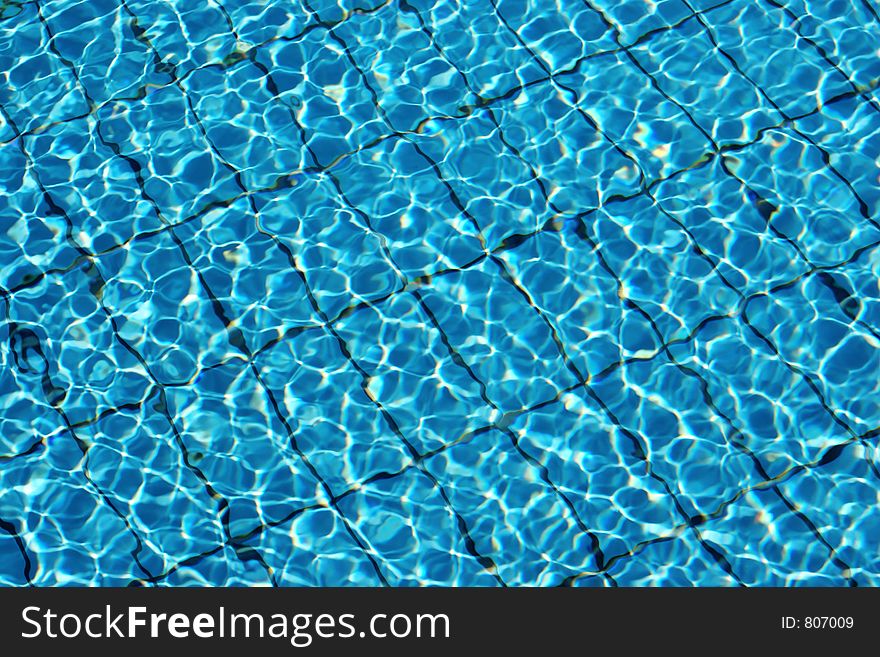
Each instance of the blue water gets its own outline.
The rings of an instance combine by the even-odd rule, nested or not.
[[[880,8],[874,0],[481,0],[472,2],[347,0],[3,0],[0,14],[0,585],[436,585],[719,586],[880,585],[880,93]]]

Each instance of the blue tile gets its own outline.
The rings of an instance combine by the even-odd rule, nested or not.
[[[201,284],[197,272],[190,267],[171,233],[163,232],[153,239],[133,242],[128,249],[114,251],[97,260],[96,267],[105,282],[101,292],[102,302],[113,319],[117,334],[143,358],[151,373],[160,383],[171,384],[189,381],[203,368],[223,362],[229,357],[243,352],[229,341],[230,335],[215,306]]]
[[[0,88],[0,103],[13,122],[18,133],[39,129],[56,122],[86,115],[89,110],[88,104],[73,74],[49,48],[47,35],[40,22],[36,4],[25,4],[14,21],[5,25],[0,24],[0,70],[5,71],[5,82]]]
[[[128,168],[122,169],[128,177],[133,167],[143,178],[144,198],[152,199],[166,222],[176,223],[203,210],[211,204],[225,201],[242,194],[242,188],[236,183],[234,174],[213,151],[198,126],[184,93],[174,85],[151,90],[143,100],[121,106],[104,107],[96,113],[101,123],[101,134],[106,141],[113,142],[121,155],[128,159]],[[125,163],[119,162],[113,165],[122,167]]]
[[[769,5],[731,3],[709,13],[707,19],[711,33],[718,44],[764,92],[769,100],[775,104],[789,117],[812,112],[837,95],[851,90],[846,78],[829,66],[815,49],[798,36],[789,17]],[[798,80],[796,85],[790,84],[791,80]]]
[[[591,210],[615,195],[630,195],[638,191],[638,177],[630,161],[580,113],[580,108],[573,106],[552,83],[543,83],[524,90],[495,109],[500,127],[499,133],[532,170],[519,176],[522,182],[514,178],[520,188],[527,188],[528,177],[537,176],[543,185],[549,202],[556,212],[572,214]],[[533,192],[526,209],[520,205],[519,214],[536,223],[545,219],[544,197]],[[522,197],[523,192],[517,189],[517,197]]]
[[[464,520],[478,553],[493,560],[500,578],[508,585],[552,585],[561,583],[565,578],[586,570],[596,570],[598,563],[592,547],[592,537],[580,528],[574,515],[552,486],[540,480],[539,469],[525,460],[517,451],[508,435],[495,430],[485,432],[452,447],[428,460],[426,466],[444,488],[451,503]]]
[[[258,222],[247,202],[242,199],[221,210],[213,211],[175,231],[180,240],[184,242],[192,265],[221,304],[235,328],[241,331],[246,345],[253,351],[295,329],[318,326],[322,321],[309,302],[307,286],[294,266],[297,261]]]
[[[110,502],[124,516],[143,543],[142,561],[153,566],[153,574],[164,572],[176,564],[169,558],[172,554],[180,559],[206,552],[224,540],[222,510],[192,466],[193,456],[182,449],[169,422],[162,414],[155,412],[159,396],[153,395],[137,410],[123,410],[106,416],[77,432],[79,437],[90,445],[87,462],[92,481],[102,489]]]
[[[803,138],[787,130],[770,130],[755,145],[728,158],[729,168],[747,183],[763,207],[772,227],[798,245],[809,260],[816,265],[835,265],[847,260],[859,249],[880,239],[880,232],[864,215],[857,196],[849,186],[825,164],[823,153]]]
[[[325,177],[300,177],[295,178],[292,188],[254,197],[261,227],[275,236],[293,256],[298,267],[304,272],[311,292],[319,308],[331,319],[354,305],[381,299],[402,288],[404,284],[400,274],[383,250],[384,236],[373,231],[364,223],[364,217],[351,208],[339,195],[333,184]]]
[[[436,278],[432,286],[421,292],[425,302],[449,338],[450,343],[485,385],[487,397],[504,412],[517,411],[551,400],[563,389],[578,382],[576,377],[567,367],[554,338],[554,331],[542,319],[517,288],[502,278],[497,263],[485,261],[474,267]]]
[[[425,475],[415,470],[409,470],[401,476],[377,481],[340,501],[339,506],[374,556],[385,579],[393,586],[429,586],[438,584],[468,586],[495,586],[496,581],[489,572],[468,550],[457,519],[437,489]]]
[[[866,454],[865,448],[860,443],[852,443],[826,464],[804,472],[781,484],[780,488],[793,504],[804,511],[834,551],[836,557],[850,568],[850,575],[863,585],[876,586],[880,560],[873,542],[880,529],[880,515],[876,502],[876,473],[873,464],[876,454]]]
[[[716,263],[718,273],[743,294],[750,295],[768,291],[777,285],[791,281],[808,271],[810,265],[800,258],[797,251],[797,243],[793,244],[786,240],[786,236],[774,233],[762,212],[763,206],[749,193],[749,188],[725,171],[723,163],[716,157],[708,164],[674,177],[657,186],[655,196],[660,205],[690,231],[698,247]]]
[[[725,509],[723,513],[700,527],[702,538],[708,543],[722,550],[734,571],[746,586],[843,586],[847,584],[840,567],[834,563],[830,550],[817,540],[810,526],[787,506],[786,502],[772,489],[750,491]],[[812,509],[803,509],[810,516]]]
[[[95,293],[101,294],[100,278],[94,266],[86,265],[61,277],[46,277],[34,286],[17,292],[10,303],[8,318],[18,333],[16,347],[23,356],[26,349],[26,365],[19,368],[16,377],[21,388],[40,402],[62,408],[70,422],[75,423],[91,420],[101,413],[118,406],[142,401],[148,393],[151,383],[146,370],[136,357],[118,340],[117,331]]]
[[[687,109],[698,125],[711,134],[719,146],[753,141],[762,129],[782,123],[783,117],[747,78],[739,74],[731,64],[713,45],[711,36],[695,17],[682,23],[677,29],[661,32],[632,49],[633,56],[657,81],[660,88]]]
[[[844,281],[833,274],[821,273],[804,279],[796,285],[780,290],[772,297],[758,297],[746,307],[749,323],[777,348],[782,358],[810,378],[818,393],[849,428],[859,433],[876,427],[880,418],[875,372],[880,365],[880,342],[873,328],[853,319],[859,303],[855,298],[838,300],[838,295],[845,294]]]
[[[649,362],[633,362],[590,385],[618,424],[626,431],[635,454],[643,453],[654,473],[665,481],[676,496],[683,511],[690,517],[712,514],[723,504],[733,499],[744,489],[763,480],[750,457],[736,446],[737,435],[711,406],[705,394],[703,383],[693,372],[686,372],[662,355]]]
[[[681,109],[655,89],[650,78],[641,71],[622,53],[612,53],[588,60],[571,74],[557,76],[556,81],[568,90],[560,97],[583,112],[606,136],[609,141],[621,149],[629,158],[628,168],[614,174],[626,181],[642,174],[649,181],[668,176],[673,172],[693,165],[712,149],[708,140],[690,121]]]
[[[455,337],[441,333],[444,327],[439,317],[440,330],[435,326],[428,314],[433,305],[429,300],[427,308],[420,305],[415,295],[398,295],[378,307],[364,308],[341,320],[335,326],[350,355],[368,378],[366,385],[367,394],[389,412],[405,438],[420,454],[449,443],[469,432],[489,424],[499,415],[484,399],[484,386],[472,377],[455,352]]]
[[[261,376],[279,404],[288,422],[292,427],[297,448],[306,454],[310,462],[335,495],[340,495],[376,475],[398,472],[411,463],[411,457],[405,445],[365,390],[363,377],[347,359],[337,338],[324,328],[291,336],[256,357],[255,362]],[[379,401],[394,405],[396,400],[386,395]],[[354,345],[347,348],[357,354],[358,350]],[[408,432],[413,428],[407,423],[403,428]],[[381,373],[377,373],[376,380],[381,380]],[[398,419],[403,425],[404,416]]]
[[[805,380],[785,365],[765,342],[741,321],[732,318],[707,323],[689,344],[672,346],[671,351],[677,361],[699,373],[707,383],[707,390],[717,407],[731,419],[742,432],[736,440],[753,453],[769,477],[778,477],[794,468],[817,461],[826,450],[850,440],[851,436],[843,425],[837,422]]]
[[[359,210],[359,218],[362,223],[370,222],[370,228],[381,236],[399,270],[409,279],[466,264],[484,254],[479,234],[470,217],[464,214],[433,167],[432,161],[408,141],[396,139],[384,141],[368,151],[359,152],[334,169],[346,201]]]
[[[635,453],[631,438],[612,422],[597,403],[581,390],[564,395],[557,404],[546,406],[516,419],[510,428],[524,452],[546,469],[546,475],[571,504],[582,522],[597,538],[603,558],[603,566],[614,559],[631,552],[643,542],[674,534],[684,521],[676,511],[672,498],[659,481],[651,476],[648,463]]]
[[[633,309],[622,303],[618,293],[618,283],[602,265],[599,255],[590,244],[576,234],[577,227],[571,226],[560,232],[543,232],[513,249],[501,253],[499,257],[507,264],[516,283],[529,292],[533,302],[553,323],[568,354],[580,371],[587,375],[595,375],[627,358],[646,356],[656,352],[661,346],[648,321]]]
[[[360,545],[352,537],[339,514],[327,509],[315,509],[296,516],[290,521],[266,528],[253,538],[247,539],[246,543],[254,547],[274,571],[279,585],[284,586],[379,586],[381,582],[373,566]]]
[[[618,293],[624,303],[635,304],[654,324],[663,342],[686,339],[706,319],[726,315],[736,310],[739,299],[738,292],[729,281],[725,282],[712,259],[697,251],[687,232],[651,200],[641,196],[628,201],[610,203],[585,222],[609,269],[620,282]]]
[[[239,360],[226,365],[203,370],[190,385],[166,389],[167,404],[183,449],[188,453],[188,461],[227,503],[229,531],[234,535],[246,534],[260,525],[281,519],[297,509],[312,505],[325,498],[325,491],[295,448],[286,428],[276,414],[275,404],[259,383],[251,369]]]
[[[431,36],[445,58],[463,78],[472,93],[461,94],[460,106],[473,104],[473,93],[483,98],[500,97],[524,85],[546,77],[546,73],[539,63],[516,39],[513,33],[501,23],[497,16],[481,10],[478,6],[461,3],[457,4],[421,0],[407,3],[419,12],[413,17],[419,27],[424,23],[425,33]]]

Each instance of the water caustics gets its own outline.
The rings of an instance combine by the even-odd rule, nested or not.
[[[880,7],[872,0],[491,0],[445,2],[438,0],[3,0],[0,14],[0,585],[233,585],[720,586],[880,584],[880,95]]]

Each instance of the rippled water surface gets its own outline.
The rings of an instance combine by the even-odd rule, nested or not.
[[[880,585],[880,92],[880,8],[874,0],[386,0],[2,0],[0,15],[0,583],[7,585],[838,585]]]

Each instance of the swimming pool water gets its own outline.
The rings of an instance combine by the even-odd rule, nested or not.
[[[467,3],[420,0],[4,0],[0,7],[0,583],[6,585],[562,585],[593,586],[880,585],[880,388],[880,7],[872,0],[481,0]]]

